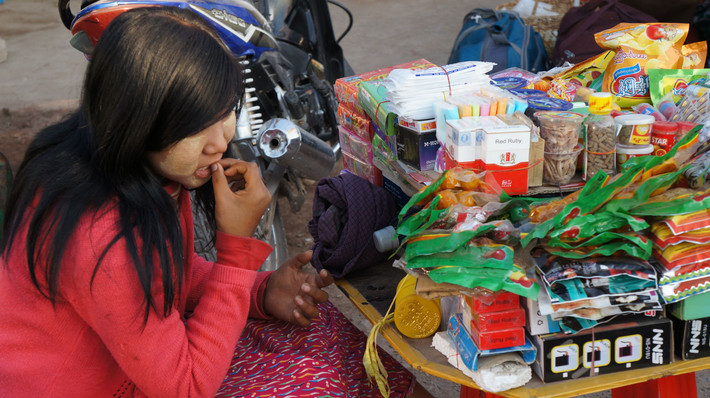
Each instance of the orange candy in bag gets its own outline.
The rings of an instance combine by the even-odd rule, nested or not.
[[[682,67],[682,58],[681,49],[689,29],[689,25],[681,23],[652,23],[636,24],[622,23],[610,29],[595,34],[595,40],[602,48],[615,51],[614,59],[607,65],[601,90],[610,92],[617,97],[617,104],[622,108],[628,108],[639,103],[650,102],[650,90],[647,70],[661,68],[674,69]]]

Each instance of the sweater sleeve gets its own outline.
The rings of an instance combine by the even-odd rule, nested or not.
[[[214,263],[207,260],[195,253],[193,256],[193,264],[192,281],[187,300],[186,311],[192,312],[202,296],[211,269]],[[263,308],[263,298],[268,281],[273,271],[266,272],[258,272],[252,288],[249,312],[249,318],[270,319]]]
[[[81,233],[72,240],[66,258],[74,264],[62,268],[66,273],[62,293],[101,341],[114,359],[142,393],[154,397],[214,396],[220,385],[228,367],[237,341],[245,324],[257,274],[256,270],[270,252],[270,246],[255,239],[229,236],[217,236],[219,260],[212,266],[201,285],[202,295],[189,320],[185,320],[180,311],[172,310],[168,316],[163,316],[163,287],[158,279],[151,287],[155,305],[146,315],[144,293],[123,239],[114,243],[106,253],[95,275],[93,271],[97,260],[115,234],[114,221],[99,219],[87,228],[78,228]]]

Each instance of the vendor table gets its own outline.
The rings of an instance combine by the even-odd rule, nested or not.
[[[461,385],[460,398],[485,397],[572,397],[602,391],[611,390],[613,398],[645,398],[652,397],[675,398],[697,398],[697,393],[694,372],[710,368],[710,358],[690,360],[681,360],[677,358],[670,364],[552,383],[544,383],[533,373],[533,378],[525,386],[495,394],[484,392],[467,376],[447,362],[446,357],[431,346],[431,338],[413,339],[404,336],[396,329],[395,324],[391,323],[381,329],[381,333],[397,352],[414,368]],[[404,272],[385,263],[358,272],[336,281],[337,285],[370,322],[377,323],[386,312],[395,294],[397,282],[404,276]]]

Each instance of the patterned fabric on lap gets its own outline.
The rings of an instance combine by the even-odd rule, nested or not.
[[[227,375],[218,393],[218,397],[367,397],[381,397],[376,385],[368,380],[362,363],[366,336],[329,302],[319,305],[320,316],[312,321],[311,326],[306,329],[281,321],[249,319],[236,349]],[[388,380],[391,390],[391,397],[407,397],[414,385],[414,376],[380,348],[379,355],[388,372]]]

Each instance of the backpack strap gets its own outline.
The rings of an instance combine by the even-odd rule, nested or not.
[[[505,27],[508,23],[511,18],[511,14],[505,13],[500,14],[496,13],[499,17],[498,21],[491,25],[491,26],[488,30],[490,34],[492,39],[496,44],[503,45],[508,45],[517,53],[522,57],[522,51],[521,47],[514,43],[510,41],[505,30]],[[519,22],[524,25],[522,21]]]

